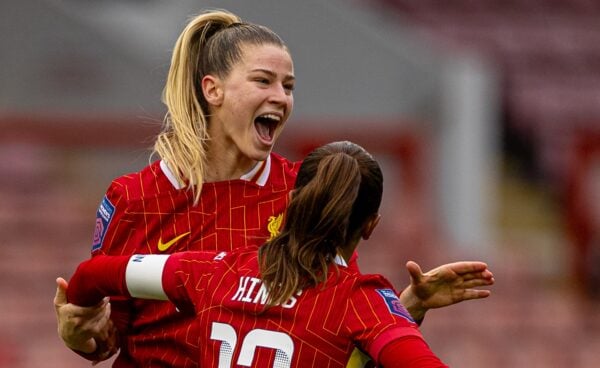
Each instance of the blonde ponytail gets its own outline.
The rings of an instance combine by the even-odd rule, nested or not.
[[[204,73],[201,69],[200,63],[205,46],[208,40],[215,32],[232,24],[241,22],[240,18],[226,11],[210,11],[194,17],[185,28],[179,37],[175,45],[165,87],[161,99],[168,109],[163,129],[156,139],[154,150],[167,164],[181,185],[190,188],[193,192],[195,203],[198,203],[206,168],[206,142],[209,138],[207,131],[206,107],[202,107],[203,98],[200,83]]]
[[[194,203],[198,203],[206,171],[207,159],[208,124],[209,108],[201,87],[201,81],[206,74],[226,78],[235,64],[243,57],[242,46],[249,44],[253,45],[272,44],[287,49],[280,37],[271,30],[263,26],[244,22],[237,16],[225,10],[211,10],[203,13],[191,19],[179,37],[175,45],[165,87],[163,91],[162,99],[168,110],[162,131],[156,139],[154,150],[167,164],[182,187],[192,190],[194,197]]]

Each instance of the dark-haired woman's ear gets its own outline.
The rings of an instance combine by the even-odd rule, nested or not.
[[[381,218],[381,214],[374,214],[367,222],[363,228],[361,236],[365,240],[369,239],[376,226],[377,226]]]
[[[223,101],[223,90],[219,79],[211,75],[207,75],[203,77],[201,82],[202,90],[205,99],[209,105],[220,106]]]

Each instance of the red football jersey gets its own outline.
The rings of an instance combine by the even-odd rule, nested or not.
[[[246,249],[218,255],[192,252],[176,254],[170,257],[161,273],[164,293],[183,311],[194,310],[198,319],[194,322],[199,329],[199,359],[201,367],[227,367],[231,366],[258,367],[345,367],[355,344],[377,360],[384,345],[409,335],[422,338],[417,325],[400,303],[392,285],[380,275],[362,275],[354,268],[348,268],[339,256],[337,271],[332,265],[325,287],[310,288],[297,293],[286,302],[264,311],[264,307],[268,294],[260,279],[256,250]]]
[[[199,204],[194,207],[192,191],[181,189],[163,161],[157,161],[137,173],[126,175],[113,181],[101,203],[98,210],[92,250],[92,255],[104,254],[111,255],[153,254],[170,253],[189,250],[230,250],[235,247],[259,245],[278,232],[288,200],[288,194],[293,188],[299,164],[291,162],[272,152],[269,158],[241,179],[203,184]],[[193,318],[177,312],[172,303],[141,300],[129,301],[112,298],[112,318],[122,332],[121,352],[115,363],[114,367],[143,366],[195,367],[198,353],[197,332],[192,323]]]

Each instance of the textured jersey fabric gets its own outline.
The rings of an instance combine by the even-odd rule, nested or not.
[[[186,189],[178,189],[158,160],[137,173],[122,176],[113,181],[99,207],[97,217],[92,249],[92,255],[163,254],[189,250],[218,251],[261,244],[279,230],[289,193],[293,188],[299,164],[291,162],[272,152],[268,164],[258,167],[255,174],[245,179],[208,183],[203,184],[199,204],[193,205],[193,193]],[[141,300],[128,301],[112,297],[112,318],[122,332],[121,352],[114,365],[118,367],[136,366],[195,367],[198,363],[190,357],[197,357],[197,332],[192,323],[193,317],[178,312],[172,303]]]
[[[249,367],[344,367],[349,355],[349,342],[366,350],[385,367],[441,368],[446,367],[431,351],[416,329],[416,325],[401,305],[391,285],[380,276],[365,276],[339,262],[340,271],[332,269],[325,287],[307,288],[280,305],[264,311],[263,307],[269,296],[259,277],[255,250],[237,250],[228,255],[224,252],[191,252],[169,255],[97,256],[81,264],[71,279],[67,292],[69,301],[81,305],[90,306],[96,304],[106,295],[118,295],[172,300],[182,313],[197,317],[193,322],[198,330],[199,356],[191,359],[199,361],[202,367],[244,366]],[[360,359],[363,365],[373,366],[370,361]],[[356,356],[357,349],[351,355]]]
[[[389,343],[408,336],[422,338],[417,325],[401,305],[391,284],[380,275],[362,275],[355,268],[340,266],[336,269],[332,266],[325,287],[309,288],[298,293],[281,305],[264,310],[267,294],[259,275],[256,250],[248,249],[220,255],[191,252],[172,255],[167,262],[162,278],[164,291],[183,313],[195,312],[199,329],[199,356],[201,367],[233,366],[268,367],[345,367],[355,345],[376,359],[384,347]]]

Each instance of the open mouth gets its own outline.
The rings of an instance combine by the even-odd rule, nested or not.
[[[265,114],[257,117],[254,122],[256,129],[261,140],[267,143],[271,143],[273,140],[275,131],[281,120],[281,117],[273,114]]]

